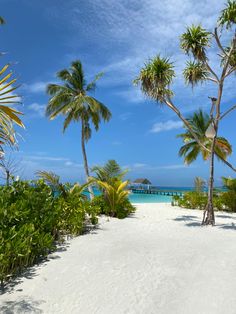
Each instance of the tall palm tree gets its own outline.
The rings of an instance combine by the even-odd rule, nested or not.
[[[91,137],[92,133],[91,124],[93,125],[96,131],[98,131],[101,121],[109,121],[111,117],[111,113],[105,105],[87,93],[95,90],[96,86],[96,81],[103,75],[100,72],[91,83],[87,84],[84,75],[82,64],[78,59],[77,61],[72,62],[70,68],[59,71],[57,74],[58,79],[62,81],[63,85],[55,84],[49,84],[47,87],[47,92],[51,97],[46,109],[46,115],[52,120],[61,114],[65,116],[63,131],[64,132],[71,122],[81,122],[81,138],[82,152],[84,161],[84,165],[87,181],[89,177],[89,170],[85,146],[85,144]],[[90,186],[90,196],[93,197],[93,193]]]
[[[185,164],[189,164],[196,160],[201,153],[203,160],[208,160],[210,156],[210,152],[202,148],[199,144],[193,137],[189,130],[186,130],[186,132],[176,136],[182,138],[185,144],[181,147],[179,151],[179,155],[184,158]],[[201,109],[194,113],[188,120],[192,128],[200,141],[205,147],[210,148],[212,140],[206,137],[205,133],[210,123],[211,123],[209,115],[205,113]],[[226,159],[226,157],[232,153],[232,148],[229,142],[223,137],[217,137],[215,145],[215,154],[219,159]]]

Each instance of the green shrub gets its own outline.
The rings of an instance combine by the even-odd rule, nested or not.
[[[191,192],[187,192],[181,197],[174,197],[172,200],[172,204],[175,205],[186,208],[197,209],[204,209],[205,205],[206,207],[207,200],[207,196],[205,193],[193,191],[189,191]]]
[[[53,192],[49,186],[45,184],[43,180],[39,180],[34,182],[14,182],[12,186],[6,187],[0,187],[0,280],[2,284],[8,278],[22,270],[25,267],[31,265],[40,257],[46,256],[51,250],[55,248],[55,240],[63,240],[63,236],[67,234],[76,235],[81,234],[88,224],[97,224],[97,219],[98,207],[93,206],[82,196],[80,187],[72,189],[70,193],[65,197],[62,196],[54,197]]]
[[[226,192],[223,192],[221,195],[221,201],[224,207],[224,210],[227,211],[236,212],[236,192],[234,191],[230,191]]]
[[[129,197],[125,197],[119,204],[115,206],[115,211],[113,208],[113,211],[111,210],[110,203],[106,198],[106,196],[102,194],[102,195],[97,196],[93,199],[92,204],[93,206],[97,207],[100,213],[108,216],[116,217],[120,219],[126,218],[129,215],[135,211],[135,207],[131,204],[128,198]]]

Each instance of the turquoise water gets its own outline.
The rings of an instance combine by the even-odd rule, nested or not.
[[[171,202],[172,198],[171,196],[160,195],[150,194],[142,194],[130,193],[129,196],[128,196],[131,203],[160,203]],[[96,195],[100,195],[100,191],[98,189],[94,188],[94,194]],[[88,195],[90,194],[86,191],[84,194]]]
[[[160,203],[171,202],[172,198],[171,196],[158,195],[152,194],[137,194],[132,193],[130,194],[129,195],[129,199],[131,203]]]

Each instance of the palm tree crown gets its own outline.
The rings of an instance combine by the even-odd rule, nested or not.
[[[210,153],[202,148],[196,141],[187,129],[186,132],[178,135],[178,137],[182,138],[185,143],[179,150],[179,155],[184,158],[185,164],[189,164],[196,160],[196,159],[200,153],[205,161],[209,158]],[[205,113],[201,110],[197,111],[188,120],[194,132],[197,136],[200,141],[205,147],[210,148],[211,144],[211,139],[208,139],[205,135],[206,130],[211,122],[209,115]],[[232,148],[229,142],[225,138],[221,137],[217,137],[216,139],[215,152],[216,156],[220,159],[226,159],[227,156],[232,153]]]
[[[88,96],[87,93],[93,91],[96,87],[96,82],[102,75],[100,72],[91,83],[87,84],[86,83],[82,66],[81,61],[73,61],[69,70],[65,69],[57,73],[57,77],[64,83],[63,85],[53,84],[49,84],[47,88],[48,95],[52,96],[46,109],[46,115],[53,119],[60,114],[62,114],[66,116],[63,129],[64,131],[72,121],[82,121],[84,128],[84,133],[86,142],[91,136],[90,120],[92,122],[96,130],[98,130],[101,120],[108,121],[111,117],[111,113],[107,107],[92,96]]]

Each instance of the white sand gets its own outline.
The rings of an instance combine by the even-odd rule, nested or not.
[[[140,204],[134,217],[123,220],[113,219],[109,221],[102,218],[100,228],[92,233],[73,239],[66,251],[53,253],[52,259],[31,270],[28,278],[22,278],[18,284],[14,286],[13,290],[0,296],[0,313],[33,313],[124,314],[173,314],[236,314],[236,215],[224,213],[217,213],[216,218],[217,225],[213,227],[199,227],[202,212],[175,208],[167,204]]]

